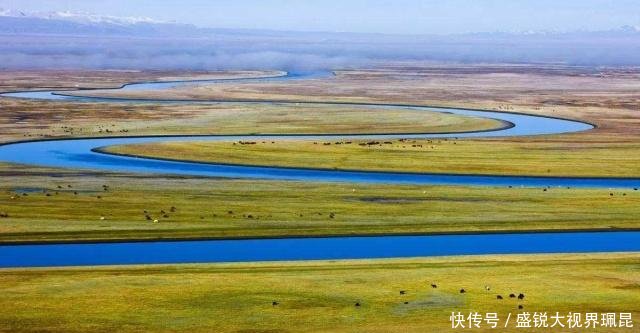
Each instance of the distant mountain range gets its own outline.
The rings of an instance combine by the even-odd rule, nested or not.
[[[145,17],[123,17],[99,15],[95,14],[79,12],[61,11],[63,12],[28,12],[5,9],[0,9],[0,16],[7,17],[37,18],[53,20],[62,20],[85,24],[100,24],[127,25],[142,23],[168,23]]]
[[[0,33],[9,34],[60,34],[83,35],[115,35],[138,36],[162,36],[168,34],[175,37],[195,34],[200,35],[204,32],[195,26],[191,25],[160,21],[145,17],[121,17],[72,12],[39,12],[29,13],[21,11],[0,9]]]
[[[44,34],[67,35],[135,36],[142,37],[207,37],[219,34],[274,36],[321,36],[333,38],[352,38],[357,37],[366,39],[384,34],[345,33],[331,32],[299,32],[244,29],[203,28],[188,24],[161,21],[146,17],[125,17],[109,16],[78,12],[28,12],[4,9],[0,8],[0,34]],[[522,37],[586,37],[593,36],[608,37],[640,35],[640,26],[631,26],[627,25],[617,29],[602,31],[576,31],[570,32],[548,31],[498,32],[484,32],[453,35],[459,38],[494,38],[499,39],[517,36]],[[397,38],[431,38],[438,39],[439,35],[426,35],[419,36],[397,36]]]
[[[373,33],[322,32],[305,32],[241,29],[205,28],[172,22],[165,22],[143,17],[119,17],[67,12],[29,13],[0,9],[0,68],[84,68],[181,69],[256,69],[307,70],[358,67],[389,61],[413,61],[507,63],[557,63],[592,66],[640,66],[640,29],[631,25],[606,31],[552,31],[490,32],[444,35],[429,34],[413,35],[400,35]]]

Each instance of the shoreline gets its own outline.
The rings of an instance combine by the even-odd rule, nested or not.
[[[640,232],[640,228],[578,228],[574,229],[539,229],[505,230],[469,231],[444,231],[422,232],[388,233],[360,233],[356,234],[348,233],[338,234],[296,235],[262,236],[248,236],[198,237],[136,238],[126,239],[128,238],[74,240],[32,241],[0,241],[0,247],[4,247],[30,245],[61,245],[84,244],[116,244],[139,243],[178,242],[224,241],[259,240],[315,239],[361,238],[389,237],[436,236],[508,235],[529,234],[556,234],[579,233],[587,234],[592,233],[611,233]]]
[[[123,153],[110,152],[105,150],[108,146],[103,146],[90,149],[90,151],[95,153],[107,155],[119,156],[144,160],[152,160],[172,162],[192,163],[194,164],[245,167],[255,167],[273,169],[281,169],[311,171],[351,172],[374,174],[424,175],[425,176],[451,176],[474,177],[518,178],[559,180],[557,179],[579,180],[583,179],[588,180],[624,180],[632,181],[636,180],[640,181],[640,177],[615,177],[593,176],[548,176],[526,175],[512,175],[469,173],[437,173],[423,172],[401,171],[375,170],[342,169],[287,166],[251,164],[228,163],[220,162],[207,162],[195,160],[176,159],[161,157],[148,157],[148,156]],[[436,184],[411,184],[415,185],[458,186],[479,186],[477,185],[458,185]],[[192,137],[190,136],[177,136],[180,137]],[[301,180],[291,180],[294,181],[303,181]],[[210,178],[207,176],[199,176],[204,177]]]

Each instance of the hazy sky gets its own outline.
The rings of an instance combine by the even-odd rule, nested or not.
[[[90,12],[97,14],[123,16],[145,16],[160,20],[173,21],[209,27],[273,29],[280,30],[315,31],[382,32],[386,33],[435,34],[495,31],[558,30],[602,30],[616,28],[625,25],[640,26],[640,0],[426,0],[422,1],[400,0],[391,1],[377,0],[231,0],[13,0],[0,0],[0,8],[33,11],[58,11],[65,10]]]

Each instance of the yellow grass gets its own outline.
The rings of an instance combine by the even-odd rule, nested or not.
[[[499,332],[537,332],[541,330],[515,328],[516,314],[523,312],[547,312],[550,317],[557,312],[565,316],[570,312],[603,312],[632,313],[635,328],[619,329],[596,328],[590,332],[635,332],[640,314],[640,254],[579,254],[573,255],[553,255],[450,257],[423,259],[372,260],[334,262],[267,263],[104,267],[0,270],[0,332],[173,332],[177,331],[206,332],[453,332],[449,318],[452,312],[498,313],[502,327],[508,314],[512,316],[507,329],[499,328]],[[585,329],[547,328],[551,332],[584,332]],[[523,300],[508,298],[510,293],[526,295]],[[483,328],[467,331],[492,332],[483,322]],[[497,295],[505,298],[497,301]]]
[[[0,242],[15,241],[31,241],[235,237],[418,233],[468,231],[499,231],[640,228],[640,191],[599,189],[531,188],[353,184],[254,180],[227,180],[200,178],[126,175],[54,170],[41,168],[23,168],[18,172],[11,166],[4,166],[0,171],[3,181],[0,185],[0,212],[8,213],[8,217],[0,217]]]
[[[246,145],[235,142],[170,142],[114,146],[102,150],[107,152],[164,158],[176,158],[195,161],[268,166],[306,167],[352,170],[394,171],[428,173],[488,174],[513,175],[633,177],[640,177],[640,143],[593,143],[528,141],[439,139],[429,140],[378,140],[379,144],[365,145],[367,141],[355,140],[349,145],[337,140],[258,142],[254,145]]]

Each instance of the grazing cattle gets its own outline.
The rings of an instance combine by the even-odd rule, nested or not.
[[[356,307],[360,307],[362,305],[358,302],[357,302],[353,305]]]
[[[432,289],[433,288],[437,288],[437,285],[435,284],[431,284]]]
[[[465,293],[466,292],[465,289],[460,289],[460,293]]]
[[[513,294],[513,293],[508,296],[511,298],[515,298],[516,297],[515,294]]]
[[[490,291],[490,286],[486,285],[485,288],[486,291]]]
[[[521,293],[518,295],[518,299],[522,300],[523,298],[524,300],[525,295]]]
[[[276,301],[273,301],[272,304],[272,306],[276,306],[280,304]]]
[[[175,212],[177,210],[175,206],[172,206],[170,209],[171,212]]]
[[[501,295],[497,295],[497,299],[500,300],[504,299],[503,298]]]
[[[0,218],[8,218],[9,216],[9,214],[5,212],[0,212]]]
[[[409,304],[409,302],[407,301],[405,301],[404,304]]]
[[[523,309],[523,305],[518,305],[518,309]]]
[[[398,293],[400,293],[400,295],[402,295],[406,294],[406,291],[402,290]]]

